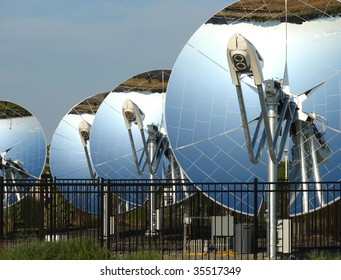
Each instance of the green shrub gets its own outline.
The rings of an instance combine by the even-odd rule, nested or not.
[[[56,242],[40,241],[35,239],[28,241],[22,241],[12,247],[8,247],[0,248],[0,260],[105,260],[109,259],[124,260],[158,260],[162,258],[160,252],[151,250],[133,252],[122,254],[111,254],[107,248],[100,246],[94,239],[82,237],[84,238],[80,238],[64,241]]]
[[[341,252],[339,251],[326,251],[324,250],[320,251],[316,250],[312,250],[314,251],[309,252],[307,258],[307,259],[312,260],[340,260],[341,258]]]
[[[52,242],[33,240],[27,243],[23,243],[7,248],[0,249],[0,259],[5,260],[101,260],[110,258],[110,253],[107,249],[100,246],[92,239],[86,238],[77,239],[59,242]]]

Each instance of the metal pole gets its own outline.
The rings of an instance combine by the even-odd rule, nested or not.
[[[302,121],[298,120],[297,122],[298,134],[300,161],[301,174],[302,188],[302,201],[303,213],[307,213],[308,211],[308,173],[306,161],[304,132],[303,130]]]
[[[93,170],[89,154],[88,149],[86,145],[84,145],[84,149],[86,157],[88,167],[91,179],[95,179],[95,174]]]
[[[149,229],[147,232],[147,236],[151,237],[155,235],[156,235],[156,220],[155,222],[156,199],[154,181],[155,177],[154,173],[150,172],[150,176],[149,176],[151,184],[150,190],[149,193]],[[147,143],[148,147],[149,158],[152,159],[155,152],[157,133],[154,126],[153,125],[149,125],[148,127],[148,131],[149,135]],[[152,165],[153,161],[151,161]]]
[[[285,168],[285,172],[284,177],[285,181],[288,181],[288,162],[289,164],[288,159],[288,151],[287,147],[284,151],[284,158]]]
[[[270,260],[276,259],[277,241],[277,209],[276,190],[277,188],[275,183],[277,180],[277,164],[273,162],[271,158],[269,148],[268,151],[268,176],[269,188],[268,211],[268,227],[269,233],[267,243]],[[278,95],[272,90],[266,93],[267,98],[268,108],[267,107],[270,127],[271,137],[273,140],[276,129],[278,116],[277,112],[278,104]],[[273,80],[268,81],[273,83]]]
[[[186,220],[187,218],[186,213],[183,218],[183,228],[184,226],[183,231],[183,256],[187,254],[187,220]]]
[[[103,199],[102,203],[103,203],[103,228],[103,238],[107,240],[107,245],[109,249],[109,242],[108,244],[110,237],[110,227],[111,205],[111,199],[109,187],[110,183],[110,180],[107,180],[107,184],[103,184],[104,180],[102,180]]]
[[[171,151],[170,161],[171,169],[171,174],[172,184],[173,182],[171,197],[172,195],[172,202],[174,205],[177,201],[176,200],[176,186],[175,182],[176,178],[175,169],[175,161],[174,156]]]
[[[317,194],[319,205],[323,207],[325,204],[323,196],[321,183],[321,179],[318,166],[317,152],[318,148],[315,147],[315,138],[312,126],[310,126],[310,136],[309,134],[310,142],[310,148],[312,163],[313,176],[315,184],[315,189],[317,190]]]

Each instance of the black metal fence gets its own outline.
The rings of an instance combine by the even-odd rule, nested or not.
[[[0,178],[0,222],[0,242],[6,246],[22,241],[37,239],[48,241],[61,241],[81,236],[91,237],[117,255],[128,255],[134,252],[157,251],[163,259],[267,259],[268,254],[269,212],[268,189],[270,183],[260,183],[256,180],[252,183],[192,183],[187,181],[145,180],[141,181],[129,180],[61,180],[48,177],[37,181],[11,181]],[[340,182],[323,183],[324,188],[318,192],[329,201],[322,207],[316,207],[303,213],[298,201],[293,200],[307,191],[307,197],[311,197],[308,205],[313,205],[318,198],[314,184],[310,183],[311,188],[302,191],[302,184],[295,183],[295,187],[287,182],[276,182],[277,252],[278,258],[304,258],[309,250],[324,249],[341,250],[341,233]],[[223,205],[223,197],[228,200],[229,208]],[[240,203],[244,203],[244,207],[238,208]]]

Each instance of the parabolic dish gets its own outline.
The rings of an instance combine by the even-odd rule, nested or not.
[[[95,117],[96,112],[108,93],[101,93],[85,99],[73,107],[63,118],[56,129],[51,142],[50,151],[50,166],[52,175],[58,179],[96,179],[95,171],[91,161],[90,152],[90,146],[89,137],[91,133],[91,126]],[[74,187],[72,191],[68,191],[68,187],[59,186],[59,190],[63,193],[67,200],[81,210],[89,212],[97,212],[98,199],[96,193],[97,187],[89,185],[80,185]]]
[[[257,178],[261,181],[267,182],[267,160],[265,151],[258,164],[252,164],[249,159],[246,147],[236,90],[232,83],[227,61],[227,41],[236,33],[242,34],[255,46],[264,59],[264,79],[283,78],[286,58],[288,63],[290,87],[291,92],[299,94],[323,82],[304,102],[302,110],[308,113],[315,112],[327,119],[327,129],[324,138],[331,149],[327,159],[318,166],[322,182],[340,181],[340,166],[341,120],[340,116],[341,74],[340,68],[341,62],[341,20],[340,15],[341,3],[337,1],[288,1],[286,25],[285,0],[257,1],[238,1],[220,11],[199,28],[189,40],[178,57],[172,71],[167,90],[165,112],[167,132],[171,146],[176,158],[188,178],[195,182],[250,182]],[[252,193],[248,197],[245,193],[217,195],[208,189],[204,189],[208,196],[230,209],[243,213],[254,214]],[[257,94],[245,84],[243,90],[249,120],[257,119],[261,112]],[[314,191],[309,196],[309,212],[324,206],[339,198],[339,192],[324,192],[323,206],[319,202]],[[291,198],[290,214],[302,213],[302,196],[297,193]],[[291,150],[293,144],[290,138],[289,143],[289,162],[293,164]],[[248,190],[248,185],[241,185],[240,190]],[[253,80],[245,78],[245,82],[253,85]],[[251,134],[256,127],[250,122]],[[261,204],[262,197],[258,198],[258,208]],[[328,188],[328,184],[322,184],[322,189]],[[314,190],[312,183],[308,188]]]
[[[23,180],[35,180],[39,179],[44,168],[46,157],[46,142],[44,133],[40,124],[36,118],[28,111],[16,103],[5,101],[0,101],[0,176],[12,184],[18,182],[17,186],[5,186],[4,207],[8,207],[16,203],[26,195],[27,187],[23,187]]]
[[[99,108],[93,123],[90,139],[91,143],[91,156],[97,173],[100,177],[110,179],[134,179],[149,178],[148,171],[141,175],[137,175],[135,164],[132,155],[132,150],[125,122],[122,113],[122,107],[124,100],[128,99],[134,102],[145,113],[144,126],[146,131],[149,124],[155,124],[159,126],[161,131],[163,128],[163,117],[162,106],[164,101],[166,89],[170,71],[161,70],[159,71],[151,71],[137,75],[129,79],[110,92]],[[136,127],[132,127],[132,131],[135,142],[136,150],[141,153],[143,147],[139,131]]]
[[[148,139],[148,125],[153,124],[157,126],[159,132],[165,133],[163,114],[164,102],[166,90],[170,73],[170,70],[153,70],[136,75],[125,81],[113,90],[102,103],[98,111],[94,120],[90,139],[91,145],[91,156],[97,173],[100,177],[108,179],[122,179],[126,180],[145,179],[152,179],[148,166],[141,175],[137,170],[133,155],[130,138],[128,132],[122,113],[122,108],[124,100],[129,100],[136,104],[143,112],[145,116],[143,122],[145,139]],[[143,203],[145,199],[146,190],[138,194],[139,190],[134,187],[128,187],[123,190],[127,193],[121,197],[132,206]],[[143,151],[143,144],[140,131],[136,125],[132,124],[131,130],[137,154],[137,158],[140,159]],[[167,170],[168,160],[165,155],[161,155],[159,167],[156,172],[152,177],[154,179],[161,179],[166,174],[162,170]],[[143,165],[142,160],[141,169]]]

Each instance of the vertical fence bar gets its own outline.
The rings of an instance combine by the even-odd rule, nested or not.
[[[39,226],[38,235],[40,240],[43,240],[44,238],[44,190],[46,186],[46,178],[44,178],[44,181],[40,180],[39,185],[39,209],[38,214],[39,218]]]
[[[141,229],[143,213],[143,205],[144,197],[148,197],[149,196],[145,194],[145,187],[141,187],[136,181],[135,183],[136,185],[131,189],[134,190],[136,199],[136,221],[139,226],[139,229]],[[141,249],[139,248],[143,248],[142,250],[144,251],[144,247],[140,245],[144,244],[145,237],[145,233],[144,231],[141,241],[136,233],[136,235],[135,239],[136,245],[136,246],[140,251]],[[141,201],[141,205],[139,207],[139,201]],[[146,217],[148,216],[146,212]],[[139,216],[141,216],[140,220],[139,217]],[[147,208],[146,206],[146,210],[147,212]],[[141,243],[143,244],[138,244]]]
[[[56,241],[58,237],[57,236],[57,204],[57,188],[56,184],[53,184],[53,202],[52,206],[53,210],[53,230],[54,240]]]
[[[258,180],[256,177],[254,180],[254,259],[257,260],[258,248]]]
[[[1,175],[0,180],[0,243],[4,238],[4,217],[3,213],[4,209],[4,179]]]
[[[101,246],[104,247],[104,208],[104,180],[102,177],[100,182],[99,189],[99,206],[98,206],[100,211],[99,212],[99,237]]]
[[[331,214],[334,219],[333,223],[334,223],[333,229],[332,240],[337,244],[336,247],[338,250],[341,250],[341,207],[340,198],[335,204],[332,209]],[[341,183],[339,182],[340,183],[335,183],[333,186],[333,195],[335,198],[335,194],[338,192],[340,196],[341,194]],[[338,185],[338,188],[336,188],[336,185]]]
[[[114,251],[117,255],[119,242],[118,236],[119,237],[118,233],[119,227],[118,229],[119,221],[119,217],[120,213],[125,211],[125,205],[125,201],[122,200],[122,203],[120,200],[121,195],[116,183],[115,183],[112,185],[114,197],[114,221],[113,229],[114,227]],[[121,207],[121,202],[122,204],[122,208]],[[121,212],[120,209],[121,209],[123,210]]]
[[[100,185],[100,181],[98,177],[96,180],[96,188],[94,189],[95,199],[97,201],[97,205],[95,202],[95,206],[97,206],[97,210],[96,208],[94,208],[96,213],[97,218],[96,221],[96,227],[97,237],[97,241],[100,242],[100,191],[99,187]]]
[[[105,189],[106,193],[106,202],[105,200],[107,210],[105,214],[106,214],[106,238],[107,236],[106,245],[107,249],[110,249],[111,245],[111,223],[110,219],[112,211],[112,194],[110,190],[111,186],[110,184],[110,180],[107,180],[108,183]]]
[[[53,191],[53,187],[50,187],[48,191],[49,201],[49,213],[48,217],[49,229],[49,236],[50,240],[53,240],[53,206],[54,200]]]

